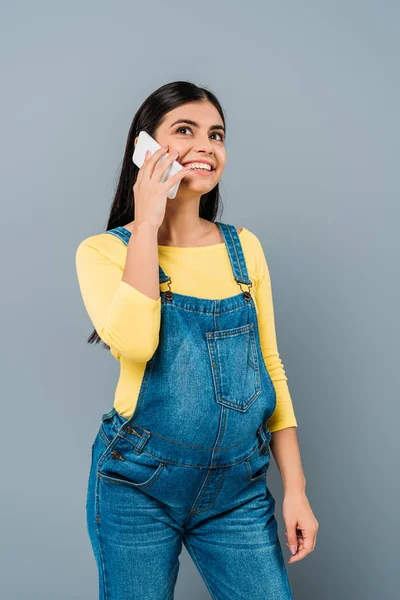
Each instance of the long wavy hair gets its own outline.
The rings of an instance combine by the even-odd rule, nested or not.
[[[140,131],[145,130],[150,136],[155,137],[155,132],[168,112],[186,103],[197,101],[209,101],[216,107],[226,127],[223,109],[215,95],[207,89],[186,81],[174,81],[160,87],[147,97],[137,111],[130,126],[117,187],[111,207],[109,218],[106,227],[106,231],[133,221],[135,217],[135,204],[133,188],[136,181],[139,169],[132,161],[132,157],[134,150],[134,142]],[[218,182],[212,190],[200,197],[199,216],[214,223],[222,207]],[[95,329],[94,329],[88,339],[87,343],[98,343],[102,340]],[[105,348],[110,349],[108,345],[103,342]]]

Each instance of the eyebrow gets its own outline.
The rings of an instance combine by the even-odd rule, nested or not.
[[[178,120],[171,124],[170,129],[174,126],[179,123],[185,123],[193,126],[199,128],[199,124],[192,120],[188,119],[178,119]],[[225,127],[221,125],[217,124],[215,125],[210,126],[210,130],[214,130],[218,129],[223,131],[225,134]]]

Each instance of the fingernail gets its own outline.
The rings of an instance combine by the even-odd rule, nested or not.
[[[295,545],[291,545],[290,548],[291,553],[294,555],[296,553],[296,549]]]

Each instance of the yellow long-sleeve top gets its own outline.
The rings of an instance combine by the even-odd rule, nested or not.
[[[120,363],[120,374],[114,397],[114,408],[127,419],[133,414],[147,362],[153,356],[158,344],[161,319],[161,296],[156,301],[121,279],[128,247],[116,236],[106,233],[101,233],[84,239],[76,249],[76,266],[79,285],[84,304],[90,319],[99,336],[110,348],[110,352]],[[266,424],[271,432],[297,425],[284,367],[278,352],[276,336],[272,292],[269,270],[262,246],[257,236],[246,228],[242,228],[239,234],[246,262],[249,277],[253,284],[251,291],[256,306],[263,358],[275,388],[277,398],[276,409]],[[175,247],[158,245],[159,264],[172,281],[171,289],[177,293],[205,298],[220,299],[240,293],[240,289],[234,278],[225,243],[199,247]],[[168,290],[167,284],[161,284],[161,290]]]

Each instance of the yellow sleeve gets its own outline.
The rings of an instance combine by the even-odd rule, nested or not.
[[[97,236],[93,236],[80,243],[76,251],[76,269],[80,289],[85,308],[93,325],[101,339],[108,345],[115,356],[121,355],[138,362],[147,362],[152,357],[159,343],[159,333],[161,317],[161,297],[156,300],[147,296],[126,282],[122,280],[123,268],[111,259],[109,252],[102,250],[100,242],[96,243]]]
[[[284,367],[280,357],[277,345],[272,291],[270,275],[268,266],[262,246],[257,237],[258,244],[257,269],[259,274],[258,283],[256,289],[256,301],[258,312],[258,321],[260,336],[261,348],[265,363],[276,391],[276,407],[274,412],[267,422],[267,426],[271,433],[278,430],[293,426],[297,427],[297,423],[285,373]]]

